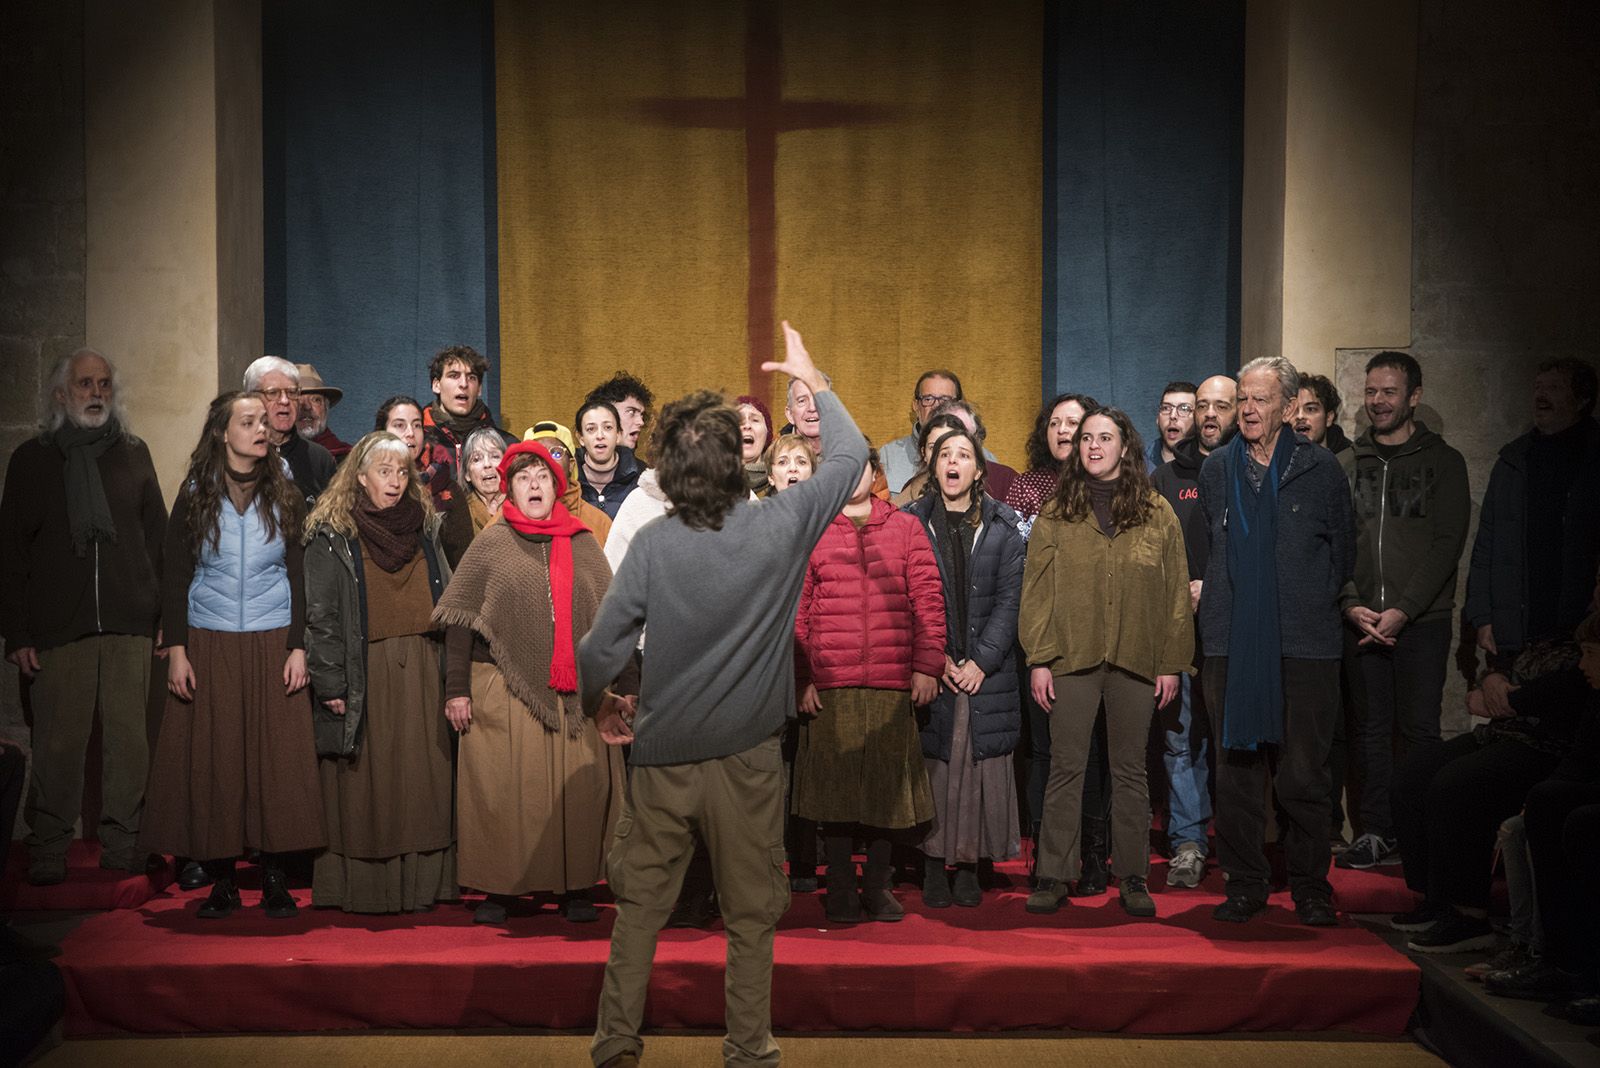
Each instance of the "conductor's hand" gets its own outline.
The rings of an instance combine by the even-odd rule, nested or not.
[[[918,672],[912,672],[911,695],[913,705],[922,706],[932,703],[938,695],[938,681],[936,677]]]
[[[628,721],[629,706],[626,700],[607,691],[603,698],[601,707],[595,718],[597,729],[603,741],[610,745],[621,746],[632,742],[634,736]]]
[[[804,345],[801,335],[786,320],[782,323],[786,347],[786,356],[782,362],[767,361],[762,363],[762,370],[766,372],[780,371],[805,383],[814,394],[827,390],[829,386],[816,367]]]

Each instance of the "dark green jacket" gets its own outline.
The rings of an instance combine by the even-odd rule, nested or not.
[[[360,750],[367,675],[367,607],[362,555],[352,539],[321,525],[314,532],[305,550],[306,618],[305,646],[313,696],[313,721],[318,755],[352,757]],[[439,517],[435,516],[420,538],[428,568],[432,600],[436,604],[450,579],[450,568],[438,542]],[[343,698],[347,707],[344,716],[334,715],[322,702]]]
[[[1350,481],[1357,525],[1356,575],[1341,594],[1341,607],[1359,604],[1380,612],[1396,607],[1412,621],[1448,618],[1453,612],[1459,562],[1467,536],[1472,508],[1466,464],[1461,454],[1419,421],[1410,439],[1387,462],[1377,449],[1370,427],[1338,458]]]

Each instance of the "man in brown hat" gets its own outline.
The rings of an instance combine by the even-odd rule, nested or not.
[[[326,385],[314,366],[309,364],[297,364],[300,375],[300,390],[297,432],[301,438],[322,446],[337,460],[351,451],[352,446],[338,438],[328,425],[328,412],[342,399],[342,389]]]

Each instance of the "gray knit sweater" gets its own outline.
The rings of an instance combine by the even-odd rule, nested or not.
[[[825,457],[810,480],[765,500],[736,502],[719,531],[691,529],[671,513],[639,529],[577,654],[584,709],[592,716],[598,709],[604,689],[619,675],[647,622],[651,636],[645,648],[630,763],[637,765],[675,764],[717,758],[745,751],[777,733],[794,713],[793,631],[804,572],[817,540],[854,490],[867,459],[867,443],[831,390],[817,395]]]

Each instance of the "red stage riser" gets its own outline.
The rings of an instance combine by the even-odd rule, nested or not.
[[[1402,1033],[1416,1001],[1420,976],[1413,963],[1358,926],[1314,931],[1298,925],[1281,894],[1268,916],[1238,929],[1209,919],[1218,896],[1189,890],[1157,894],[1159,921],[1128,921],[1111,895],[1069,905],[1054,917],[1024,914],[1020,889],[990,896],[981,909],[925,913],[912,890],[901,892],[910,914],[902,924],[821,931],[820,898],[797,898],[778,934],[773,1002],[775,1027],[792,1031],[969,1031],[1055,1029],[1156,1034],[1273,1031]],[[612,910],[597,925],[573,928],[547,908],[542,915],[514,918],[510,931],[473,926],[467,908],[449,907],[418,917],[363,918],[307,909],[295,921],[269,921],[255,907],[223,922],[200,921],[192,914],[202,894],[165,896],[140,910],[94,916],[69,938],[58,961],[68,981],[68,1034],[291,1031],[529,1027],[585,1030],[593,1025]],[[718,1030],[722,1023],[724,941],[719,930],[663,932],[647,1014],[651,1027]]]

